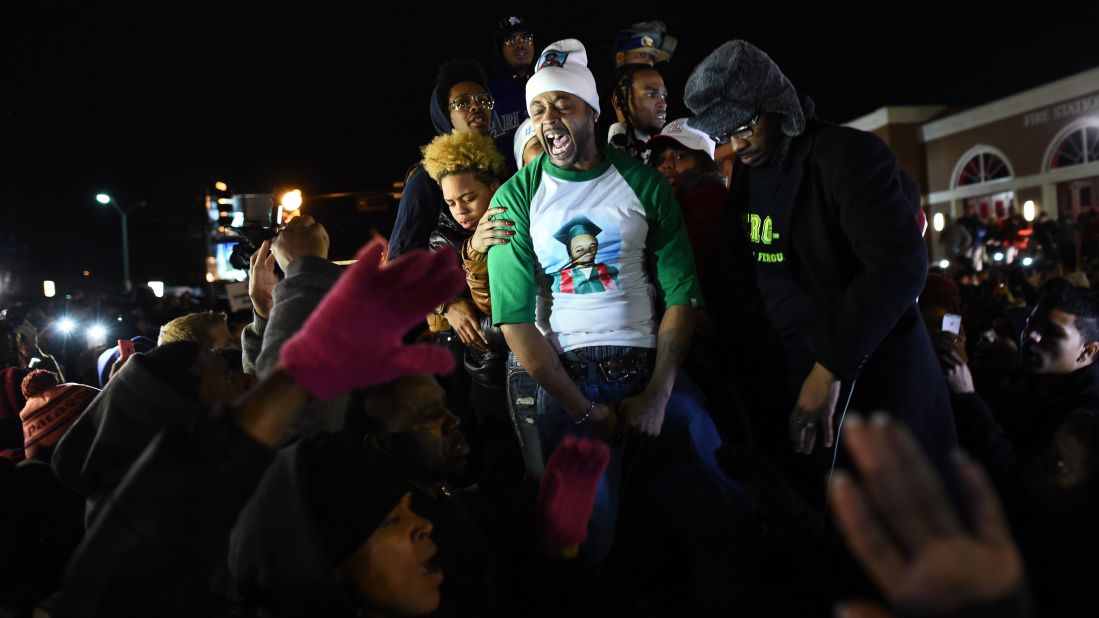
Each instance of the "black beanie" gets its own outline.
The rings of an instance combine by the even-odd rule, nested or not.
[[[315,518],[325,552],[332,566],[338,567],[363,545],[373,532],[399,503],[410,487],[386,462],[371,454],[349,435],[342,433],[316,435],[306,439],[301,446],[306,471],[307,493],[312,514]]]
[[[501,18],[498,22],[496,27],[494,39],[497,47],[501,47],[505,39],[516,33],[530,33],[531,30],[522,17],[513,15]]]

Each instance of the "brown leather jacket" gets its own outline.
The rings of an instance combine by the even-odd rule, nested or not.
[[[470,290],[473,301],[480,311],[489,316],[492,314],[488,275],[487,254],[476,251],[471,245],[472,237],[463,242],[460,249],[460,255],[466,275],[467,284]]]

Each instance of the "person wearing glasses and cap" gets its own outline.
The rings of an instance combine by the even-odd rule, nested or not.
[[[764,396],[760,380],[744,396],[758,399],[760,442],[770,445],[802,482],[811,500],[824,502],[819,479],[833,461],[831,450],[844,409],[884,410],[909,425],[940,471],[951,478],[949,455],[957,443],[948,394],[915,301],[926,278],[928,257],[910,198],[906,196],[895,156],[884,142],[873,134],[827,123],[815,117],[813,100],[799,93],[767,54],[741,39],[722,44],[695,68],[686,85],[685,103],[695,115],[687,123],[720,144],[729,143],[736,155],[727,217],[729,248],[720,267],[724,281],[724,316],[744,325],[736,334],[754,337],[770,324],[774,339],[756,342],[736,341],[739,374],[744,377],[770,353],[782,376]],[[814,456],[810,461],[790,456],[790,441],[794,452]]]
[[[716,265],[722,238],[721,222],[724,218],[728,196],[724,178],[717,169],[714,159],[715,144],[709,136],[688,126],[688,119],[681,118],[669,122],[658,135],[654,136],[645,144],[650,153],[648,163],[668,179],[673,188],[682,210],[686,227],[694,252],[699,281],[704,292],[717,283],[718,275]]]
[[[489,77],[488,86],[496,101],[495,111],[500,122],[502,134],[497,138],[499,144],[510,147],[516,131],[521,124],[528,116],[524,93],[525,84],[531,73],[534,57],[534,36],[523,17],[512,15],[503,18],[498,22],[493,40],[492,61],[492,72]],[[506,149],[500,148],[501,152],[506,155]]]

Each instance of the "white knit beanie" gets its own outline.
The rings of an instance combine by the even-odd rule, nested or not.
[[[535,137],[534,127],[530,118],[527,118],[518,128],[514,135],[513,150],[515,158],[516,169],[520,169],[524,166],[523,161],[523,154],[530,139]]]
[[[575,39],[566,39],[552,43],[546,47],[535,64],[535,72],[526,83],[526,101],[529,110],[531,100],[542,93],[550,91],[563,91],[574,95],[585,101],[595,110],[597,118],[600,113],[599,99],[595,79],[587,65],[587,55],[583,44]]]

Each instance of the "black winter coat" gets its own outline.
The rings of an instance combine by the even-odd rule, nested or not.
[[[828,124],[812,116],[812,100],[804,99],[803,106],[809,119],[804,133],[792,139],[784,159],[775,163],[784,167],[778,199],[791,199],[785,258],[794,277],[819,316],[804,344],[815,360],[848,383],[857,378],[850,408],[867,412],[883,409],[907,424],[941,470],[949,469],[948,456],[957,443],[943,376],[915,303],[927,274],[927,252],[916,221],[915,208],[903,191],[896,159],[886,144],[870,133]],[[727,344],[731,355],[744,354],[744,338],[770,329],[755,278],[755,262],[741,223],[743,215],[751,211],[747,178],[752,170],[738,162],[733,171],[725,231],[730,239],[724,259],[725,280],[720,301],[734,325],[725,332],[736,337]],[[773,356],[753,358],[752,364],[773,367],[775,346],[757,342]]]

